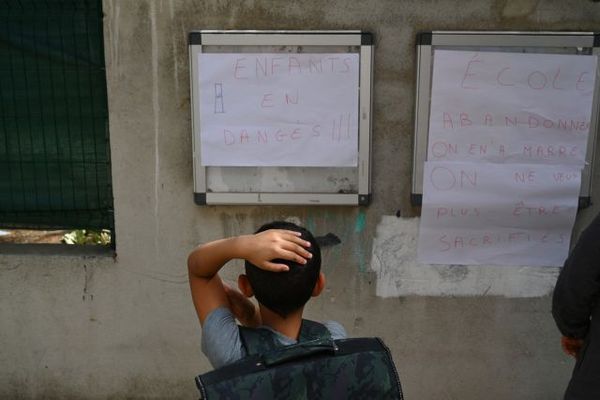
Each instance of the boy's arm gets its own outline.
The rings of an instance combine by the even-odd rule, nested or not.
[[[227,296],[230,310],[233,315],[239,322],[242,326],[254,328],[259,327],[262,323],[262,317],[258,306],[241,292],[231,287],[225,283],[223,283],[223,287]]]
[[[227,262],[233,259],[245,259],[262,269],[278,272],[288,271],[288,267],[284,264],[279,264],[271,261],[275,259],[285,259],[304,264],[311,255],[304,247],[310,247],[310,243],[300,238],[300,233],[292,231],[274,229],[251,235],[245,235],[218,240],[201,245],[191,252],[188,258],[188,270],[193,302],[201,324],[212,311],[219,307],[229,307],[227,296],[218,272]]]

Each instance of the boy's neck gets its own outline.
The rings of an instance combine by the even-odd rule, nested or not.
[[[296,340],[298,339],[302,323],[303,307],[289,314],[284,318],[260,304],[259,307],[263,325],[267,326],[280,333],[292,339]]]

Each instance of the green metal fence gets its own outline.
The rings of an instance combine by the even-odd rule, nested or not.
[[[0,0],[0,228],[114,228],[108,128],[108,115],[102,23],[103,16],[101,0]]]

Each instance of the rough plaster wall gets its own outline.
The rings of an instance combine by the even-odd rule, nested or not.
[[[416,261],[419,218],[398,218],[394,216],[384,216],[377,228],[373,246],[371,268],[376,274],[376,296],[393,297],[413,295],[446,296],[475,296],[540,297],[551,293],[559,273],[559,268],[522,266],[503,266],[481,265],[476,266],[454,265],[433,265],[421,264]]]
[[[97,257],[0,255],[0,398],[195,398],[194,374],[210,369],[199,348],[200,334],[189,295],[185,267],[186,254],[196,243],[249,231],[267,220],[293,217],[320,235],[333,231],[343,243],[324,252],[324,271],[329,277],[327,291],[307,308],[308,318],[341,320],[351,335],[377,335],[383,337],[392,349],[408,399],[559,399],[573,365],[558,348],[558,334],[549,315],[550,297],[510,298],[488,295],[509,293],[496,288],[511,280],[520,292],[548,293],[552,277],[525,276],[530,285],[515,276],[523,271],[486,272],[450,267],[420,271],[392,239],[398,229],[409,237],[416,236],[416,223],[391,216],[399,211],[404,218],[419,215],[409,204],[412,143],[412,114],[414,99],[414,42],[417,31],[452,29],[542,30],[599,30],[600,5],[584,0],[553,1],[473,0],[460,2],[460,11],[454,1],[279,1],[273,0],[219,1],[104,0],[105,33],[117,238],[117,258]],[[187,33],[194,29],[360,29],[374,33],[376,39],[373,150],[374,204],[364,209],[340,207],[200,207],[193,205]],[[493,284],[485,297],[403,296],[411,292],[396,291],[391,298],[377,297],[378,281],[372,266],[396,275],[407,271],[416,279],[426,279],[426,283],[409,285],[410,290],[445,288],[437,294],[452,294],[462,287],[483,295],[481,279]],[[578,219],[577,230],[587,223],[595,210],[588,210]],[[227,278],[235,279],[240,263],[224,271]]]

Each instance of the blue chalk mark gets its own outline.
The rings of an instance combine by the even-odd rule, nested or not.
[[[358,215],[356,219],[354,232],[356,233],[360,233],[364,230],[366,223],[366,214],[364,210],[360,210]]]
[[[360,242],[356,248],[355,247],[354,254],[357,259],[358,259],[359,271],[360,273],[364,273],[367,271],[366,264],[365,256],[362,244]]]
[[[356,242],[356,245],[354,249],[354,254],[357,259],[359,267],[359,272],[362,273],[366,272],[366,263],[365,254],[363,246],[363,241],[358,238],[355,238]],[[360,210],[356,218],[354,229],[354,234],[360,234],[363,232],[366,225],[366,213],[364,210]]]
[[[315,235],[317,234],[316,231],[316,225],[313,217],[311,216],[309,216],[306,221],[306,225],[305,228]]]

